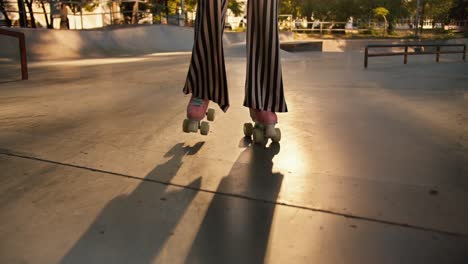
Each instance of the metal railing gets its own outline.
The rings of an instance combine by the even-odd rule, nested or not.
[[[424,55],[435,54],[437,63],[439,62],[441,54],[463,54],[462,57],[463,61],[466,61],[466,44],[434,44],[412,43],[407,44],[371,44],[367,45],[365,49],[364,66],[366,69],[368,66],[368,58],[371,57],[397,56],[404,56],[404,64],[407,64],[408,60],[408,56],[415,55]],[[395,52],[373,53],[369,53],[369,49],[374,49],[376,48],[404,48],[404,52]],[[463,51],[459,50],[454,50],[442,51],[441,48],[444,47],[463,47]],[[424,51],[424,47],[434,47],[437,49],[434,51]],[[409,52],[409,47],[420,48],[412,52]]]
[[[4,29],[0,28],[0,35],[10,36],[11,37],[18,38],[19,40],[19,48],[20,54],[21,66],[22,80],[28,80],[28,76],[27,57],[25,40],[25,36],[23,33]]]

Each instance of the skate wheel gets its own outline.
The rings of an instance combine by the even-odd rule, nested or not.
[[[280,142],[281,138],[281,132],[279,128],[276,128],[275,131],[275,135],[272,137],[271,138],[272,141],[276,143]]]
[[[188,131],[194,133],[198,132],[199,126],[199,122],[191,120],[189,120],[188,123]]]
[[[187,133],[191,132],[189,130],[189,125],[190,121],[188,119],[184,119],[183,124],[183,132]]]
[[[253,140],[255,144],[263,144],[265,140],[264,133],[263,135],[263,130],[256,128],[253,131]]]
[[[268,148],[271,152],[271,154],[275,155],[279,154],[280,150],[280,144],[276,142],[273,142],[273,144],[272,142]]]
[[[207,120],[210,121],[214,121],[215,119],[215,109],[209,108],[207,114]]]
[[[265,125],[265,137],[267,138],[271,138],[275,137],[277,131],[275,129],[275,125]]]
[[[243,128],[244,134],[247,137],[251,137],[253,133],[253,131],[254,129],[252,124],[250,123],[245,123],[244,126],[244,130]]]
[[[200,129],[200,131],[201,135],[205,135],[205,136],[209,134],[210,126],[208,122],[204,121],[205,122],[201,122]]]

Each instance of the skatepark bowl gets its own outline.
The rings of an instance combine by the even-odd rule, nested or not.
[[[43,35],[36,45],[46,45],[49,38],[63,46],[40,50],[29,42],[29,81],[22,81],[16,52],[0,59],[0,249],[0,263],[380,263],[468,263],[468,74],[468,68],[458,54],[441,56],[440,63],[435,63],[433,56],[415,56],[404,66],[400,57],[373,57],[371,68],[363,69],[363,43],[340,41],[323,42],[323,51],[281,52],[286,96],[290,113],[279,114],[279,127],[282,132],[281,142],[256,145],[242,134],[243,123],[250,121],[248,110],[242,106],[245,80],[245,39],[238,35],[224,39],[231,106],[226,114],[213,105],[217,112],[208,136],[181,132],[189,96],[182,94],[190,58],[192,31],[155,26],[144,29],[171,38],[157,42],[136,29],[129,42],[151,43],[155,48],[140,47],[144,52],[129,49],[123,34],[95,36],[80,37],[79,47],[64,45],[61,40],[76,37],[78,33],[54,31],[52,35]],[[112,41],[114,50],[98,47],[88,56],[89,42]]]

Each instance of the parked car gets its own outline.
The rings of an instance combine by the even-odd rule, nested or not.
[[[242,22],[244,21],[243,17],[238,17],[231,15],[227,15],[225,23],[225,28],[232,30],[235,30],[244,24]]]

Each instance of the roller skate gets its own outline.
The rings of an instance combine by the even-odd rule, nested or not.
[[[269,138],[273,142],[278,143],[281,139],[281,133],[280,129],[275,127],[278,121],[276,113],[272,112],[252,109],[250,109],[250,115],[254,124],[250,123],[244,123],[244,134],[247,138],[253,136],[253,142],[257,144],[266,144]]]
[[[183,132],[188,133],[196,133],[200,130],[201,135],[208,135],[210,129],[210,125],[207,121],[202,121],[206,115],[208,121],[214,121],[215,117],[215,110],[211,108],[207,110],[209,103],[209,99],[203,99],[196,97],[192,96],[189,103],[187,107],[187,118],[183,122]]]

